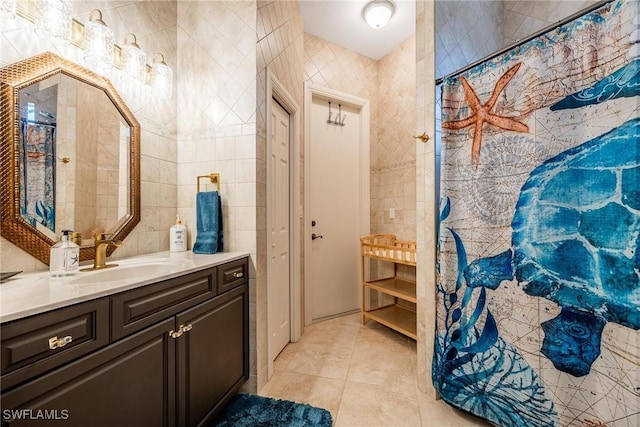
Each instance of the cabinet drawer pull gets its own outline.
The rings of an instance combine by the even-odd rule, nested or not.
[[[71,336],[67,336],[60,338],[59,339],[57,336],[51,337],[48,342],[49,342],[49,347],[51,350],[63,347],[72,342],[72,338]]]
[[[244,277],[244,276],[243,272],[239,271],[238,272],[234,272],[233,275],[234,278],[240,278]]]
[[[178,330],[178,331],[171,330],[168,335],[172,338],[176,339],[183,335],[182,325]]]
[[[169,332],[169,336],[174,339],[178,338],[184,334],[185,333],[191,330],[194,327],[190,324],[186,324],[188,325],[180,325],[177,331],[172,330]]]

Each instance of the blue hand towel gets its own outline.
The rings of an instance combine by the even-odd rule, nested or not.
[[[222,212],[222,206],[221,199],[217,191],[199,192],[196,197],[196,225],[197,229],[196,240],[192,252],[198,254],[212,254],[223,251],[223,235]]]

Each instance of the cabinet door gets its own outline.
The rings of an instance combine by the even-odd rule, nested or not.
[[[2,395],[2,425],[18,426],[59,424],[66,426],[118,427],[133,426],[175,426],[175,340],[169,337],[168,333],[173,327],[173,318],[158,324],[12,390]]]
[[[177,324],[185,326],[188,330],[178,341],[177,361],[178,365],[178,425],[183,426],[206,425],[247,379],[249,374],[248,343],[248,288],[245,284],[211,300],[184,312],[177,316]]]

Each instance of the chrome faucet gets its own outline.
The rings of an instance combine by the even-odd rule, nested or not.
[[[83,271],[89,271],[113,267],[117,266],[117,264],[106,264],[106,250],[108,246],[114,246],[118,247],[123,245],[123,242],[120,240],[116,240],[106,239],[107,234],[103,233],[97,233],[93,235],[94,241],[95,251],[94,264],[93,268],[86,269]]]

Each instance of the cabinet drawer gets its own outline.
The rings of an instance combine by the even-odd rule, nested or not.
[[[109,339],[109,298],[104,298],[2,324],[2,390],[50,370],[95,350],[107,344]]]
[[[218,267],[218,294],[220,294],[236,287],[244,283],[248,282],[248,258],[238,260],[227,263]]]
[[[111,297],[112,305],[112,323],[111,338],[115,340],[142,329],[175,314],[184,309],[215,296],[216,292],[216,268],[209,269],[179,277],[118,294]]]

